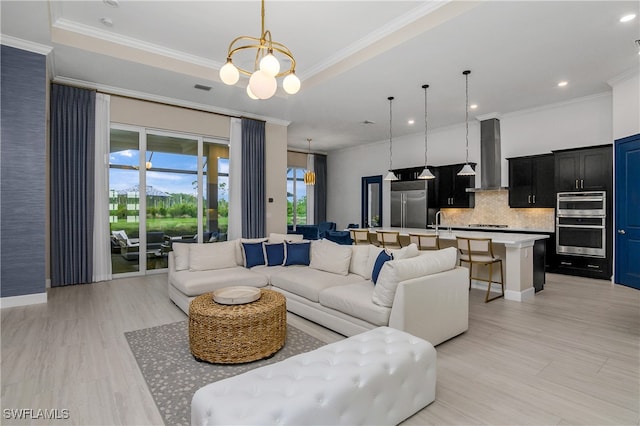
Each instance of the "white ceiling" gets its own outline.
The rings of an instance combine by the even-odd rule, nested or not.
[[[393,136],[423,132],[424,95],[420,85],[429,84],[429,125],[431,129],[464,122],[465,98],[463,69],[470,69],[470,102],[480,105],[470,115],[502,114],[542,106],[609,91],[608,81],[640,66],[640,55],[634,42],[640,36],[640,1],[329,1],[266,1],[266,25],[275,40],[288,46],[294,54],[303,89],[292,97],[279,90],[276,96],[266,101],[249,100],[242,85],[227,87],[218,80],[218,69],[224,62],[229,41],[240,35],[260,36],[260,3],[256,1],[121,1],[117,8],[100,1],[4,1],[0,2],[3,41],[8,36],[53,47],[51,64],[54,79],[77,80],[127,93],[140,92],[161,99],[171,99],[229,114],[256,116],[290,123],[288,133],[289,147],[306,148],[306,138],[313,138],[313,150],[328,151],[341,147],[384,140],[389,135],[389,96],[395,96]],[[631,22],[621,23],[618,18],[632,12],[639,16]],[[194,84],[213,86],[210,92],[193,89]],[[113,27],[106,27],[99,21],[103,16],[112,19]],[[564,89],[556,86],[561,79],[570,82]],[[411,117],[417,121],[413,126],[406,124]],[[361,124],[368,119],[376,124]]]

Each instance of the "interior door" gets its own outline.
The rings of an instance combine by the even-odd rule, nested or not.
[[[640,134],[615,141],[615,166],[616,170],[615,193],[615,270],[614,279],[616,283],[640,289],[640,213],[640,162]]]

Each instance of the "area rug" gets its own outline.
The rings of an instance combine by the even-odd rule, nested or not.
[[[125,332],[125,336],[161,415],[166,425],[190,425],[190,407],[193,394],[200,388],[210,383],[246,372],[255,368],[281,361],[291,356],[316,349],[327,344],[287,324],[287,335],[284,347],[271,357],[266,359],[248,363],[233,365],[212,364],[196,361],[189,350],[188,331],[188,320],[130,332]]]

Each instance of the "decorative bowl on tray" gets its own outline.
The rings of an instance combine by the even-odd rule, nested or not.
[[[219,289],[213,292],[213,300],[219,304],[232,305],[244,304],[253,302],[259,299],[261,295],[261,290],[258,288],[247,286],[233,286]]]

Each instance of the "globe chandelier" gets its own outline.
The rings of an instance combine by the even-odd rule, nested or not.
[[[238,81],[241,73],[250,77],[246,93],[253,99],[269,99],[274,95],[277,89],[277,78],[283,77],[282,86],[286,93],[294,95],[299,91],[301,83],[295,72],[296,62],[290,50],[284,45],[272,40],[271,32],[265,29],[265,0],[261,1],[261,37],[241,36],[234,39],[229,45],[226,64],[220,70],[219,75],[222,82],[228,85],[235,85]],[[256,50],[252,69],[246,69],[238,65],[239,61],[233,62],[234,57],[237,53]],[[276,58],[276,54],[286,60],[291,61],[288,69],[281,71],[280,61]]]

